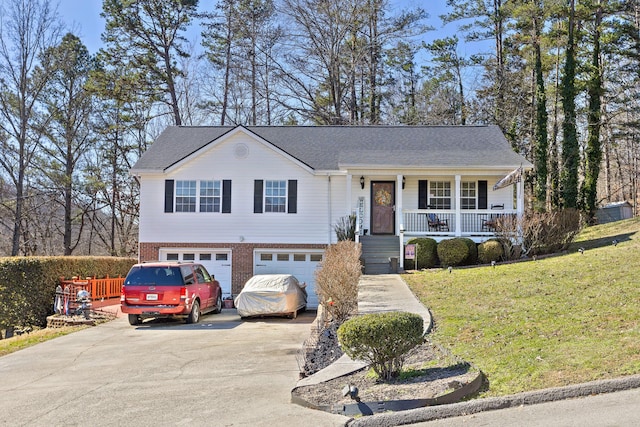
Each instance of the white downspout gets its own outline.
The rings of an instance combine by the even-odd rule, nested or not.
[[[332,233],[333,229],[332,224],[332,209],[331,202],[332,198],[331,185],[331,175],[327,173],[327,178],[328,178],[327,182],[328,188],[327,195],[328,193],[328,200],[327,205],[328,213],[327,211],[328,217],[328,244],[330,245],[332,242]]]

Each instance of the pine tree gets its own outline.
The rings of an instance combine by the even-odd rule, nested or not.
[[[58,46],[48,49],[43,55],[49,78],[42,95],[46,115],[39,129],[45,137],[40,143],[42,147],[40,166],[42,186],[62,195],[62,201],[54,197],[53,201],[61,205],[64,211],[63,240],[64,255],[70,255],[79,243],[86,216],[91,207],[91,203],[82,193],[83,186],[79,178],[84,169],[84,160],[94,141],[90,127],[90,119],[92,111],[92,99],[85,87],[91,71],[94,67],[94,61],[87,49],[77,36],[67,32]],[[74,231],[74,224],[79,228]]]
[[[147,89],[149,93],[160,93],[164,95],[164,102],[169,107],[175,125],[182,125],[177,80],[184,72],[178,68],[178,58],[190,56],[184,47],[186,40],[183,35],[196,10],[198,0],[104,0],[102,17],[106,19],[106,27],[103,39],[107,46],[127,62],[131,63],[133,68],[147,73],[151,80]]]

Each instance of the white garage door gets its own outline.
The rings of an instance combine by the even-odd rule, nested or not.
[[[216,280],[218,280],[221,286],[223,298],[228,295],[231,295],[231,252],[227,250],[199,249],[182,249],[166,248],[160,250],[160,260],[167,261],[179,261],[196,262],[202,264],[210,274],[214,275]]]
[[[306,282],[308,296],[307,307],[312,308],[318,308],[318,299],[315,289],[315,271],[322,260],[323,250],[302,252],[298,251],[291,251],[284,249],[278,249],[276,250],[261,250],[255,252],[254,274],[291,274],[295,276],[299,282]]]

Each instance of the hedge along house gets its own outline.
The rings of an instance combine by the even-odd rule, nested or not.
[[[335,225],[350,214],[356,215],[357,239],[362,242],[365,273],[390,272],[390,258],[403,266],[403,245],[409,238],[428,235],[439,240],[456,236],[467,236],[479,242],[495,235],[490,221],[495,215],[523,214],[523,184],[518,178],[521,171],[533,167],[528,161],[514,152],[497,126],[370,126],[238,127],[168,127],[130,170],[140,183],[140,218],[139,257],[141,261],[156,260],[198,261],[204,264],[221,283],[225,294],[236,294],[253,274],[292,273],[310,286],[310,307],[318,304],[313,290],[314,274],[327,245],[336,242]]]

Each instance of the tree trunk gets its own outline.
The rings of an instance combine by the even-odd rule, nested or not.
[[[508,128],[506,121],[505,112],[504,90],[505,90],[504,78],[505,72],[504,66],[503,27],[503,18],[501,15],[502,0],[494,0],[494,30],[496,61],[496,84],[495,82],[496,100],[495,111],[496,121],[505,133]]]
[[[574,34],[575,18],[575,0],[570,0],[568,35],[565,66],[564,70],[563,79],[562,97],[564,118],[563,125],[562,163],[561,184],[562,182],[563,207],[568,208],[578,208],[578,181],[579,149],[577,137],[576,123],[575,92],[575,47]]]
[[[588,136],[586,152],[585,178],[584,180],[581,194],[582,198],[583,208],[590,222],[595,219],[597,199],[597,185],[602,159],[602,149],[600,140],[601,118],[601,99],[603,90],[602,85],[600,58],[600,27],[602,20],[603,9],[601,1],[599,1],[595,15],[593,39],[592,67],[592,75],[588,84]]]
[[[170,95],[172,112],[174,117],[174,121],[176,126],[181,126],[182,122],[176,90],[173,69],[171,63],[171,55],[169,51],[169,47],[167,45],[164,52],[164,61],[166,73],[167,81],[167,87]]]
[[[537,211],[544,211],[546,208],[547,192],[548,158],[548,136],[547,132],[548,118],[546,107],[546,96],[542,66],[540,40],[540,30],[536,16],[533,20],[534,33],[533,35],[534,41],[535,63],[534,73],[535,75],[535,106],[536,110],[535,123],[535,172],[536,177],[535,186],[535,200],[534,204]]]

